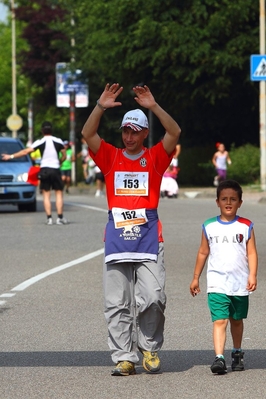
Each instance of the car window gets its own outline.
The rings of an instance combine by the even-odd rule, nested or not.
[[[24,148],[17,142],[7,142],[3,143],[0,143],[0,154],[11,154],[15,153],[19,151]],[[26,156],[22,156],[24,157],[16,158],[15,158],[9,161],[10,162],[29,162],[29,158]],[[3,161],[1,155],[0,157],[0,162],[5,162],[7,161]]]

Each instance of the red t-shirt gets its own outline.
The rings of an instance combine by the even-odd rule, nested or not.
[[[168,155],[161,142],[149,149],[143,147],[144,152],[140,157],[135,160],[128,159],[123,153],[125,150],[120,149],[102,140],[99,151],[95,154],[90,151],[91,156],[104,175],[105,179],[108,208],[118,207],[128,209],[128,210],[145,208],[148,209],[157,209],[160,196],[160,188],[162,177],[170,162],[174,153]]]

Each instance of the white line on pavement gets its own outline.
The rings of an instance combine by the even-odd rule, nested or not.
[[[64,202],[65,205],[69,205],[76,206],[84,208],[98,211],[106,213],[109,212],[105,209],[96,207],[83,204],[68,202]]]
[[[104,249],[103,248],[101,249],[96,251],[77,259],[54,268],[35,276],[23,282],[12,289],[10,290],[13,291],[22,291],[32,285],[44,278],[51,275],[68,268],[84,262],[100,255],[104,253]]]
[[[12,289],[10,291],[22,291],[30,286],[43,279],[51,275],[68,268],[96,257],[104,253],[104,248],[96,251],[77,259],[59,266],[42,273],[31,278],[21,283]],[[107,213],[107,210],[105,209],[73,202],[65,202],[66,205],[76,206],[97,211]],[[0,295],[0,297],[5,298],[13,297],[17,293],[5,293]],[[0,299],[0,306],[5,305],[6,301]]]

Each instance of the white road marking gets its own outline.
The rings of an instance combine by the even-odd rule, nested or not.
[[[51,275],[61,271],[78,264],[94,258],[104,253],[104,248],[96,251],[77,259],[72,261],[56,267],[33,277],[21,283],[15,287],[10,290],[12,291],[22,291],[39,281]],[[79,203],[65,202],[66,205],[78,206],[84,208],[101,212],[107,213],[106,209],[96,207],[82,204]],[[0,297],[5,298],[13,297],[17,293],[5,293],[0,295]],[[7,301],[0,300],[0,306],[4,305]]]
[[[13,291],[22,291],[30,286],[43,279],[51,275],[68,268],[84,262],[100,255],[104,253],[104,249],[103,248],[101,249],[96,251],[77,259],[54,268],[35,276],[23,282],[12,289],[10,290]]]
[[[107,215],[108,211],[105,209],[96,207],[83,204],[68,202],[64,202],[65,205],[69,205],[76,206],[92,210],[94,210],[106,213]]]

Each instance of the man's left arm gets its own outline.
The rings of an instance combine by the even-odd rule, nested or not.
[[[157,116],[165,130],[166,131],[163,140],[163,145],[165,150],[168,154],[169,156],[176,148],[177,142],[178,142],[181,131],[180,127],[174,119],[162,108],[156,103],[150,110]]]
[[[158,118],[165,129],[166,133],[163,139],[163,145],[166,152],[170,155],[175,150],[181,131],[180,127],[174,119],[156,102],[149,88],[145,85],[144,87],[140,86],[133,87],[133,90],[136,95],[135,99],[138,104],[148,109],[154,113]]]

